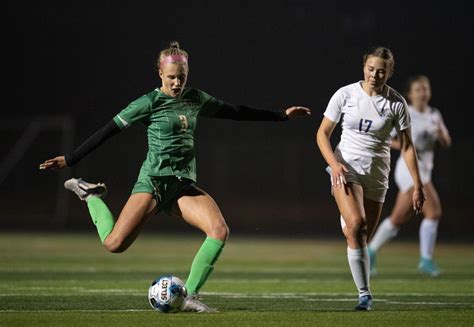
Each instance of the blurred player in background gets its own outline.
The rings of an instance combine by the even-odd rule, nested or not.
[[[442,214],[442,210],[440,200],[436,190],[431,180],[434,158],[434,150],[437,142],[445,147],[451,146],[451,138],[439,110],[430,106],[431,90],[429,78],[423,75],[419,75],[410,78],[407,83],[406,95],[409,103],[408,109],[412,120],[412,138],[417,151],[421,179],[427,197],[422,212],[424,216],[419,229],[420,257],[418,268],[420,272],[434,277],[439,275],[440,271],[437,265],[433,260],[434,249],[436,241],[438,225]],[[381,223],[369,245],[369,253],[372,276],[376,274],[376,255],[379,249],[397,235],[401,226],[407,222],[413,215],[411,208],[411,195],[414,185],[405,162],[400,157],[396,164],[394,177],[399,190],[395,205],[390,215]],[[400,150],[400,142],[396,137],[392,143],[392,148]]]
[[[372,306],[372,294],[370,289],[369,262],[367,243],[379,219],[387,190],[390,166],[390,132],[395,127],[400,137],[401,151],[410,172],[414,185],[410,200],[411,208],[418,211],[423,207],[424,197],[423,187],[417,165],[416,152],[410,136],[410,119],[405,101],[402,96],[386,84],[394,69],[394,58],[392,52],[384,47],[375,47],[363,56],[363,70],[364,80],[340,88],[330,100],[316,136],[318,146],[329,167],[327,169],[331,177],[332,192],[341,215],[341,225],[348,244],[347,252],[350,269],[359,294],[359,301],[356,310],[370,310]],[[342,123],[342,132],[340,141],[334,151],[329,140],[338,122]]]
[[[81,179],[71,179],[65,182],[65,187],[77,194],[80,199],[86,201],[92,218],[104,247],[111,252],[117,253],[125,251],[134,241],[148,218],[160,210],[179,217],[205,233],[207,237],[194,258],[186,284],[188,294],[181,311],[210,312],[216,311],[199,300],[198,293],[212,272],[227,239],[229,230],[220,209],[210,195],[196,186],[196,167],[194,149],[194,133],[199,117],[205,117],[255,121],[284,121],[299,116],[308,116],[311,110],[303,107],[291,107],[282,112],[277,112],[257,109],[246,106],[229,104],[218,100],[202,91],[186,87],[189,69],[187,52],[181,49],[177,42],[172,42],[169,48],[161,51],[157,64],[162,86],[132,102],[101,129],[94,134],[69,155],[60,156],[47,160],[40,165],[40,169],[57,169],[74,165],[109,138],[138,121],[147,126],[148,152],[131,195],[116,221],[102,198],[106,192],[106,185],[88,183]],[[259,77],[251,84],[259,86],[262,81]],[[118,158],[125,161],[131,158]]]

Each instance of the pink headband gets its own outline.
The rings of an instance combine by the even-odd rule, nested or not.
[[[162,59],[160,63],[160,67],[164,66],[163,65],[168,63],[183,62],[187,64],[188,62],[188,60],[186,56],[182,55],[168,55]]]

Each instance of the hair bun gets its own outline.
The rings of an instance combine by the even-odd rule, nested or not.
[[[175,41],[172,41],[170,44],[170,48],[180,49],[180,47],[179,42]]]

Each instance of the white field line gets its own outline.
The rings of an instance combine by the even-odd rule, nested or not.
[[[219,296],[276,296],[274,297],[283,296],[306,296],[304,297],[313,296],[354,296],[355,292],[349,293],[319,292],[291,293],[284,292],[276,293],[272,292],[266,293],[257,293],[253,294],[249,293],[223,292],[201,292],[202,295]],[[389,292],[389,293],[376,292],[375,295],[376,297],[381,296],[448,296],[452,297],[455,296],[474,297],[474,293],[393,293]]]
[[[19,296],[57,296],[66,291],[74,296],[87,296],[92,294],[115,295],[120,295],[141,296],[146,295],[146,288],[142,289],[90,289],[82,287],[17,287],[10,289],[13,291],[0,293],[0,297]],[[353,297],[355,293],[316,292],[294,293],[283,292],[277,293],[272,292],[266,293],[248,293],[226,292],[202,292],[199,294],[206,296],[215,296],[229,298],[304,298],[322,296],[330,297],[345,296]],[[453,297],[474,297],[474,293],[387,293],[377,292],[374,297],[407,296],[415,296],[426,297],[430,296]]]
[[[105,309],[107,310],[99,309],[71,309],[57,310],[58,309],[47,310],[0,310],[0,312],[7,313],[54,313],[75,312],[144,312],[149,311],[153,312],[153,309],[149,308],[151,309]]]

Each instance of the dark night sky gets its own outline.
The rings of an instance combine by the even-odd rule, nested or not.
[[[454,141],[453,148],[437,152],[434,180],[445,204],[445,216],[451,215],[445,236],[463,232],[472,217],[467,205],[473,191],[465,192],[458,184],[461,180],[471,188],[474,180],[472,148],[473,140],[468,117],[472,117],[473,104],[468,95],[472,93],[473,41],[472,3],[451,1],[439,7],[430,1],[363,3],[348,1],[317,2],[306,0],[261,2],[255,1],[154,1],[137,1],[122,3],[104,0],[79,2],[7,2],[6,26],[3,30],[4,83],[7,87],[3,113],[9,112],[6,121],[48,115],[66,115],[75,120],[74,141],[76,145],[102,125],[131,101],[159,85],[154,62],[160,50],[173,40],[178,40],[189,53],[191,70],[188,86],[199,88],[225,101],[278,110],[294,104],[305,105],[313,109],[313,117],[280,125],[203,120],[197,130],[197,150],[200,184],[213,195],[234,220],[246,214],[253,223],[267,210],[277,215],[274,202],[284,201],[290,209],[284,213],[294,217],[304,228],[314,226],[315,209],[324,212],[323,222],[330,223],[337,210],[329,204],[324,163],[314,143],[314,134],[330,97],[339,87],[362,79],[362,53],[373,45],[385,45],[395,53],[395,73],[388,84],[401,91],[407,76],[423,73],[431,77],[433,92],[432,105],[440,108]],[[74,169],[72,173],[104,178],[118,190],[117,198],[110,199],[119,208],[132,186],[145,150],[144,131],[137,128],[118,136]],[[49,133],[32,145],[31,151],[2,184],[2,194],[18,192],[21,182],[30,177],[38,184],[57,182],[53,175],[40,176],[31,168],[45,158],[57,154],[56,135]],[[21,132],[20,125],[17,132],[6,135],[0,153],[4,155]],[[397,188],[393,186],[385,208],[390,209]],[[124,176],[118,181],[111,177],[111,172],[120,172]],[[337,223],[325,229],[336,232]],[[456,178],[455,170],[461,170],[463,177]]]

